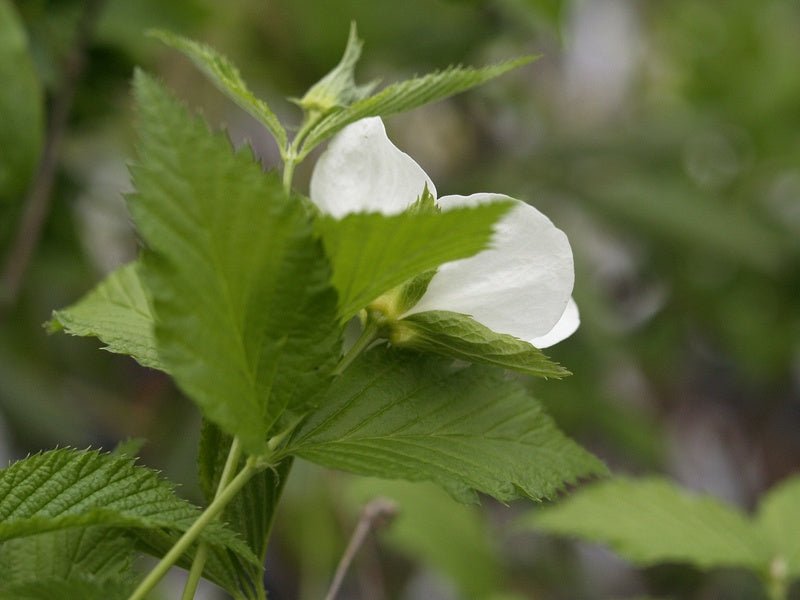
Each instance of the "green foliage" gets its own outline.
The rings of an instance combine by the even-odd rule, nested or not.
[[[777,551],[776,555],[782,560],[788,576],[794,578],[800,578],[800,477],[797,476],[786,480],[771,489],[761,501],[756,519],[756,524]]]
[[[537,57],[528,56],[510,60],[481,68],[455,67],[389,85],[375,94],[359,100],[340,110],[331,112],[320,120],[312,129],[302,145],[300,156],[304,157],[316,146],[339,131],[347,125],[365,117],[376,116],[384,117],[444,99],[482,84],[511,70],[529,63]]]
[[[316,227],[321,236],[333,270],[333,283],[339,295],[339,314],[344,321],[383,293],[422,273],[438,267],[442,263],[468,257],[484,249],[491,239],[494,223],[513,206],[508,202],[496,202],[473,207],[461,208],[437,213],[415,212],[389,216],[373,213],[354,213],[339,220],[323,215],[317,220]]]
[[[797,508],[800,503],[800,478],[795,477],[774,488],[763,500],[756,519],[752,519],[712,498],[688,493],[665,480],[656,478],[637,480],[618,478],[587,487],[557,505],[535,511],[524,519],[524,525],[557,534],[574,536],[606,544],[619,554],[637,564],[650,565],[662,562],[687,562],[702,568],[741,567],[755,571],[771,583],[778,581],[781,585],[791,577],[799,577],[800,523]]]
[[[457,586],[465,598],[486,599],[501,588],[502,572],[497,550],[492,542],[487,524],[481,512],[474,506],[454,505],[451,498],[435,486],[427,484],[377,480],[359,478],[348,485],[348,493],[359,506],[376,497],[385,497],[397,503],[398,513],[387,530],[381,533],[381,540],[411,559],[432,567],[447,575]]]
[[[152,295],[159,358],[183,390],[200,406],[206,417],[230,434],[239,437],[247,453],[262,453],[266,448],[266,433],[287,407],[300,411],[313,404],[319,389],[325,384],[339,354],[339,330],[336,318],[336,295],[329,283],[329,268],[320,242],[316,240],[302,204],[282,191],[276,177],[264,174],[249,152],[232,153],[225,136],[213,135],[201,119],[191,117],[159,84],[140,72],[136,75],[135,88],[139,111],[139,162],[132,168],[137,192],[129,198],[130,209],[147,246],[142,276]]]
[[[337,108],[348,106],[353,102],[368,96],[378,82],[373,82],[357,87],[354,80],[354,72],[355,66],[361,54],[363,43],[358,37],[355,23],[352,22],[345,52],[338,65],[318,82],[311,87],[297,103],[307,112],[317,112],[326,113]]]
[[[452,368],[451,362],[378,347],[357,359],[331,386],[318,409],[300,426],[280,454],[295,455],[322,465],[372,476],[436,482],[462,502],[477,502],[476,492],[488,493],[503,502],[522,497],[537,499],[551,497],[567,483],[585,477],[606,472],[601,463],[562,434],[518,383],[506,379],[501,371],[482,367]]]
[[[137,529],[163,529],[184,532],[200,514],[197,509],[175,495],[171,485],[157,476],[155,472],[135,465],[131,459],[90,451],[59,449],[38,454],[17,462],[0,472],[0,542],[41,533],[94,525],[104,525],[128,529],[135,533]],[[213,545],[220,545],[251,561],[256,559],[234,534],[219,524],[205,529],[203,539]]]
[[[569,371],[547,358],[542,351],[528,343],[509,335],[496,333],[466,315],[445,311],[427,311],[408,316],[395,324],[391,339],[394,344],[464,360],[510,369],[534,376],[559,378],[569,375]]]
[[[14,6],[9,0],[0,0],[0,81],[4,82],[0,90],[0,188],[0,246],[8,235],[22,197],[36,165],[41,148],[44,126],[44,104],[43,91],[32,59],[29,53],[27,35]]]
[[[119,268],[72,306],[54,312],[47,328],[52,332],[61,330],[70,335],[96,337],[107,345],[103,349],[116,353],[129,355],[145,366],[161,370],[167,370],[158,358],[156,342],[153,330],[153,317],[146,290],[141,283],[138,261]]]
[[[129,572],[133,562],[134,542],[133,537],[118,529],[94,526],[56,531],[10,540],[0,545],[0,599],[39,599],[46,600],[56,597],[88,599],[124,599],[131,590]]]
[[[286,458],[273,469],[268,469],[256,474],[245,486],[232,502],[226,506],[221,518],[228,526],[239,534],[262,565],[265,558],[268,541],[278,500],[291,468],[292,458]],[[208,503],[213,499],[223,470],[232,440],[213,424],[206,421],[203,425],[198,459],[200,484]],[[250,590],[256,595],[247,597],[264,598],[265,594],[263,587],[263,568],[239,560],[234,571],[241,580],[238,585],[239,590]]]
[[[236,67],[227,58],[208,46],[165,31],[152,31],[151,35],[186,55],[209,79],[217,88],[243,109],[264,125],[273,136],[282,154],[287,144],[287,137],[286,132],[277,117],[266,102],[256,97],[248,88]]]

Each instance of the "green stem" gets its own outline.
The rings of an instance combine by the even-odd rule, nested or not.
[[[380,331],[380,324],[376,321],[372,320],[368,320],[360,336],[349,350],[342,358],[332,372],[334,376],[341,375],[346,369],[374,340],[378,338]]]
[[[144,600],[146,596],[158,583],[183,554],[189,549],[205,528],[215,519],[242,488],[254,475],[265,467],[258,464],[254,458],[250,456],[240,473],[222,491],[152,570],[129,597],[128,600]]]
[[[284,190],[287,194],[291,192],[291,188],[293,177],[295,167],[297,163],[297,159],[293,155],[289,155],[285,160],[284,164],[283,177],[283,184]]]
[[[203,570],[208,557],[208,547],[205,542],[201,542],[192,564],[182,595],[181,600],[192,600],[195,595],[197,587],[202,576]],[[214,499],[218,498],[222,492],[228,485],[236,472],[242,452],[241,445],[237,436],[232,441],[229,451],[222,473],[215,492]]]

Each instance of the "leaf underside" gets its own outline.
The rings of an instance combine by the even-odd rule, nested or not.
[[[516,382],[507,379],[500,370],[482,367],[454,368],[451,362],[380,347],[363,354],[334,382],[320,406],[295,433],[283,451],[322,465],[372,476],[437,482],[462,502],[477,501],[476,492],[488,494],[502,501],[524,498],[539,499],[551,497],[566,485],[584,477],[605,473],[605,467],[594,457],[563,435],[534,399]]]

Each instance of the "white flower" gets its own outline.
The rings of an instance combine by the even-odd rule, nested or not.
[[[574,280],[572,251],[566,236],[543,214],[524,202],[513,200],[517,204],[497,223],[491,247],[472,257],[441,265],[418,304],[402,316],[428,311],[448,311],[466,314],[495,332],[511,335],[540,348],[548,347],[570,336],[579,326],[579,311],[571,296]],[[338,218],[354,212],[378,212],[389,215],[402,212],[418,199],[426,185],[431,194],[436,197],[435,185],[418,164],[388,140],[381,118],[367,118],[347,126],[332,141],[315,166],[310,183],[310,199],[324,212]],[[511,199],[498,194],[479,193],[468,196],[449,195],[438,198],[436,202],[441,209]]]

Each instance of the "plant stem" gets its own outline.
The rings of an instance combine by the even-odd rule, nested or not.
[[[295,167],[297,163],[297,159],[291,155],[286,158],[284,163],[283,178],[283,184],[284,190],[288,195],[291,191],[291,188],[293,177]]]
[[[181,537],[170,550],[139,585],[127,600],[143,600],[146,596],[158,583],[175,563],[189,548],[202,532],[219,514],[253,476],[265,467],[257,463],[254,458],[250,457],[243,468],[212,502],[186,532]]]
[[[334,376],[341,375],[352,362],[378,337],[380,329],[380,324],[370,319],[365,326],[360,336],[353,345],[342,358],[332,372]]]
[[[388,524],[397,512],[397,505],[393,502],[384,498],[376,498],[370,502],[363,508],[359,520],[346,549],[338,565],[331,584],[324,600],[334,600],[339,591],[352,562],[369,533],[375,526]]]
[[[203,570],[208,557],[208,547],[205,542],[201,542],[192,564],[183,592],[181,600],[192,600],[195,595],[197,587],[202,576]],[[238,437],[234,437],[230,447],[226,462],[215,492],[214,500],[218,498],[222,492],[228,485],[236,472],[242,452],[240,443]]]

